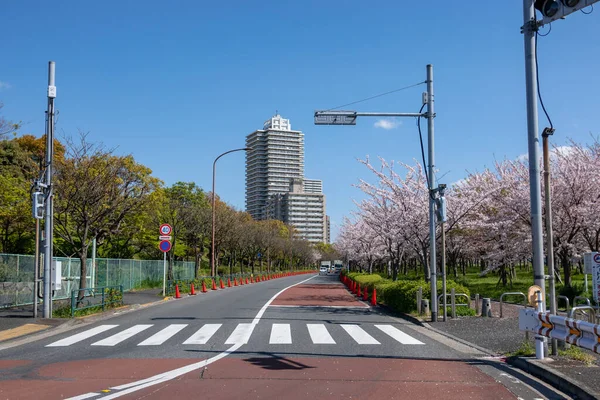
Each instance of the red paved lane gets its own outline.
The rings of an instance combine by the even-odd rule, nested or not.
[[[115,386],[143,379],[154,375],[199,361],[195,359],[98,359],[50,364],[38,368],[34,367],[22,377],[22,371],[15,370],[34,361],[15,361],[7,360],[0,362],[0,373],[5,377],[10,376],[12,368],[21,379],[7,380],[0,380],[0,399],[34,399],[38,400],[47,399],[61,399],[79,395],[90,392],[97,392]]]
[[[303,284],[287,289],[281,294],[270,305],[307,306],[362,306],[367,307],[364,303],[360,302],[341,284]]]
[[[287,400],[304,399],[399,399],[422,400],[440,399],[449,400],[480,399],[492,400],[517,399],[506,388],[476,368],[463,362],[419,360],[359,358],[295,358],[258,357],[245,359],[227,358],[209,366],[201,379],[199,371],[185,375],[175,380],[144,389],[122,398],[127,399],[177,399],[198,398],[200,393],[202,399],[283,399]]]

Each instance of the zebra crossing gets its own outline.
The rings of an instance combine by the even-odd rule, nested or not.
[[[136,346],[161,346],[171,339],[171,344],[192,345],[204,345],[209,343],[217,333],[224,331],[232,326],[225,327],[221,324],[205,324],[191,334],[187,332],[194,328],[186,324],[171,324],[165,327],[158,327],[152,324],[137,324],[119,331],[119,325],[101,325],[50,343],[44,347],[66,347],[89,341],[91,346],[112,347],[131,340],[139,340]],[[347,335],[358,345],[382,345],[381,337],[405,345],[423,345],[424,343],[404,332],[394,325],[386,324],[335,324],[309,323],[296,326],[293,333],[291,324],[279,323],[273,323],[270,327],[270,332],[268,339],[268,345],[290,345],[294,343],[293,338],[308,334],[313,345],[335,345],[342,339],[339,335]],[[224,345],[247,344],[253,334],[256,324],[248,323],[238,323],[225,340]],[[191,335],[181,342],[181,334],[176,343],[174,337],[180,333]],[[99,340],[95,339],[103,333],[112,334]],[[149,331],[151,336],[145,336]],[[379,340],[373,336],[379,336]]]

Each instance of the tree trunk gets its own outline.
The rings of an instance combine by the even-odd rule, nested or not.
[[[87,278],[86,280],[87,272],[87,257],[88,247],[84,247],[79,255],[80,263],[80,272],[79,287],[80,291],[78,292],[77,303],[77,307],[81,304],[85,296],[85,290],[82,290],[87,288]],[[108,282],[104,285],[108,287]]]
[[[561,252],[560,259],[561,257],[561,264],[563,268],[565,281],[564,280],[564,285],[568,287],[571,287],[571,268],[569,256],[567,252]]]

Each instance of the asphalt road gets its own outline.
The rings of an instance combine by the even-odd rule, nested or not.
[[[25,344],[0,350],[0,399],[40,399],[73,398],[77,399],[144,398],[156,399],[194,397],[221,399],[253,398],[274,399],[329,398],[441,398],[530,399],[566,397],[501,362],[425,328],[387,315],[353,298],[333,276],[300,275],[187,297],[85,324],[57,334],[53,331]]]

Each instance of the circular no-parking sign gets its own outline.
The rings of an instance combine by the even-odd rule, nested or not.
[[[171,242],[167,240],[164,240],[159,243],[159,247],[161,251],[166,253],[167,252],[171,249]]]
[[[159,229],[161,235],[167,236],[170,235],[172,231],[172,227],[168,224],[164,223],[166,224],[162,224]]]
[[[598,253],[594,255],[594,262],[598,264],[600,264],[600,253]]]

